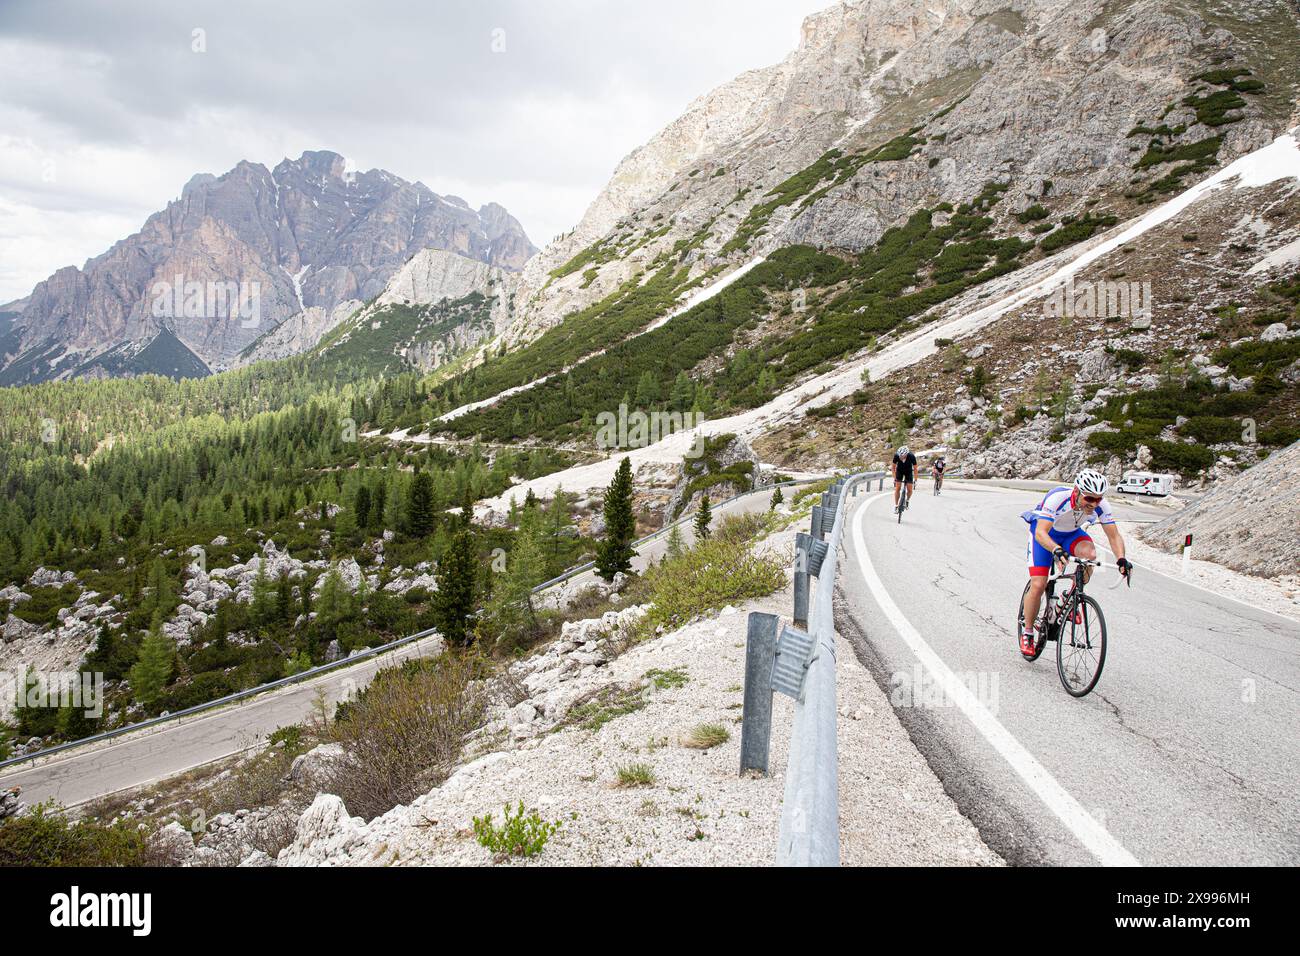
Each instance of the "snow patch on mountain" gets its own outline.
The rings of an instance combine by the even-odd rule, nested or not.
[[[617,452],[606,460],[575,467],[518,484],[480,505],[488,512],[507,513],[512,498],[520,500],[530,491],[543,498],[552,497],[557,488],[583,493],[607,486],[621,458],[629,457],[634,470],[678,462],[695,443],[697,433],[708,436],[735,433],[751,441],[781,425],[802,418],[807,410],[850,395],[861,386],[863,372],[868,370],[873,383],[936,352],[935,338],[966,339],[1010,311],[1051,292],[1088,265],[1173,218],[1214,189],[1260,187],[1284,178],[1300,179],[1300,144],[1294,129],[1269,144],[1234,161],[1224,169],[1130,223],[968,292],[946,308],[956,318],[925,326],[879,352],[843,363],[838,369],[816,377],[757,408],[722,419],[708,421],[691,430],[679,432],[647,447]],[[976,307],[975,303],[992,294],[998,297],[990,304]]]

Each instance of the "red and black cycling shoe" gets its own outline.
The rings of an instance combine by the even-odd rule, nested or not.
[[[1031,659],[1036,655],[1038,644],[1037,636],[1035,632],[1029,631],[1023,631],[1020,635],[1020,650],[1023,656]]]

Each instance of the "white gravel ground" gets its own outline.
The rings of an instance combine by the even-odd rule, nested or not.
[[[1145,567],[1252,606],[1300,621],[1300,574],[1282,576],[1276,579],[1262,578],[1240,573],[1217,563],[1191,559],[1188,575],[1182,573],[1182,556],[1166,553],[1143,542],[1135,533],[1137,526],[1120,520],[1119,525],[1131,558],[1139,570]]]
[[[569,727],[475,759],[436,790],[367,824],[347,818],[337,797],[320,796],[300,822],[298,841],[281,855],[279,865],[484,865],[493,858],[472,836],[472,818],[492,811],[500,821],[502,804],[518,802],[563,825],[531,865],[768,865],[774,858],[793,705],[786,697],[775,697],[770,778],[738,776],[746,611],[757,610],[789,616],[790,591],[719,613],[634,648],[601,669],[610,684],[640,681],[649,670],[684,670],[690,680],[679,688],[650,689],[644,708],[613,719],[595,731]],[[841,820],[844,864],[1000,864],[952,802],[900,726],[886,699],[843,640],[839,660]],[[722,724],[732,733],[728,742],[707,751],[685,748],[680,739],[701,722]],[[647,764],[655,776],[651,786],[618,787],[619,766]],[[793,529],[774,536],[768,544],[785,549],[792,541]]]

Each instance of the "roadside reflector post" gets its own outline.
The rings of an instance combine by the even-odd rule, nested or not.
[[[752,611],[748,618],[741,738],[740,774],[755,770],[764,775],[768,774],[773,690],[773,673],[776,661],[778,634],[781,626],[777,616]]]
[[[1190,565],[1192,550],[1193,535],[1189,532],[1185,537],[1182,559],[1182,575],[1188,575],[1190,571]]]

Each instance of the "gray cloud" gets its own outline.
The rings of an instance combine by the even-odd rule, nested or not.
[[[662,0],[647,5],[610,0],[437,0],[433,2],[128,2],[114,3],[5,0],[0,15],[0,189],[10,202],[0,208],[0,253],[11,260],[0,273],[0,302],[23,294],[55,267],[99,253],[115,238],[96,231],[117,227],[116,213],[139,221],[174,195],[194,171],[223,172],[242,158],[272,164],[303,149],[326,148],[345,154],[360,168],[380,167],[477,204],[497,200],[519,217],[539,245],[575,222],[620,158],[677,115],[691,99],[743,70],[774,62],[795,46],[801,19],[830,0]],[[40,222],[41,210],[74,211],[94,212],[95,230],[68,236],[66,220],[58,223],[67,251],[51,262],[55,241],[21,242]],[[201,30],[206,52],[193,52],[194,30]]]

